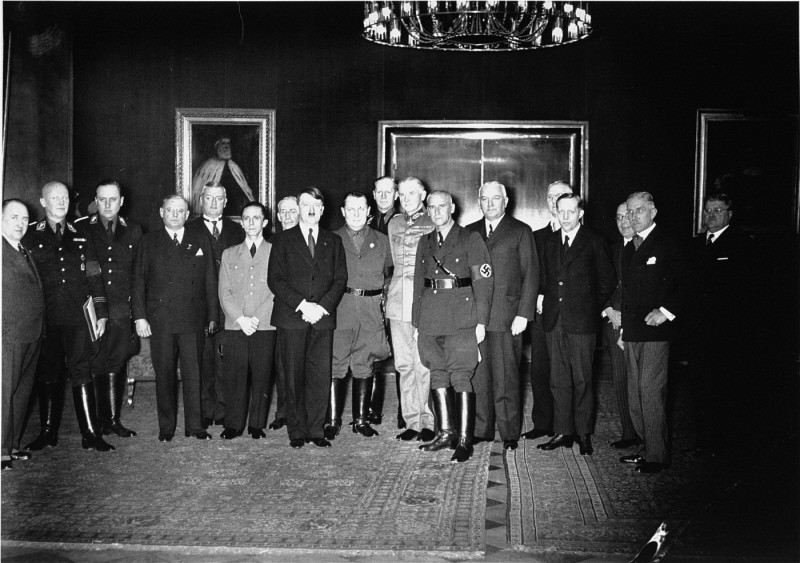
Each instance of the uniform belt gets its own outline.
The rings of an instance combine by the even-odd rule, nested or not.
[[[383,289],[374,289],[372,290],[358,289],[347,287],[345,292],[351,294],[358,296],[368,297],[375,296],[379,295],[383,293]]]
[[[426,288],[441,289],[452,289],[464,287],[470,287],[472,284],[470,278],[448,278],[436,279],[424,278],[424,285]]]

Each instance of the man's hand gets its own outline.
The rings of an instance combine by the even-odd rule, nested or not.
[[[666,316],[658,309],[654,309],[645,317],[645,321],[648,326],[658,326],[662,324],[668,320]]]
[[[253,317],[248,317],[242,316],[236,320],[245,335],[249,336],[256,332],[258,324],[258,320]]]
[[[479,344],[483,342],[485,338],[485,325],[481,324],[477,324],[475,330],[475,332],[478,345]]]
[[[540,294],[537,298],[536,312],[540,315],[542,314],[543,298],[544,296]]]
[[[300,309],[304,321],[314,324],[320,320],[324,316],[329,314],[323,307],[315,303],[309,303],[308,302],[301,304]]]
[[[516,316],[512,322],[511,329],[511,333],[515,336],[522,333],[526,329],[528,321],[525,317]]]
[[[219,332],[219,325],[217,321],[210,321],[206,330],[206,335],[210,337],[213,336]]]
[[[148,321],[145,319],[139,319],[135,321],[135,326],[138,337],[146,338],[150,337],[152,334],[151,328]]]
[[[106,324],[108,319],[103,318],[101,319],[97,319],[95,330],[98,339],[101,338],[104,333],[106,328]]]
[[[620,336],[617,341],[617,343],[616,343],[619,348],[624,351],[625,347],[624,346],[624,341],[622,340],[622,336],[620,333]]]
[[[615,310],[610,307],[608,307],[605,311],[607,317],[612,324],[615,329],[619,329],[621,325],[621,311]]]

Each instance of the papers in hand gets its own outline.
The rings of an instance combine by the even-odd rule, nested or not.
[[[96,327],[97,327],[97,320],[96,313],[92,297],[90,296],[83,305],[83,313],[89,330],[89,334],[92,342],[96,342],[98,339]]]

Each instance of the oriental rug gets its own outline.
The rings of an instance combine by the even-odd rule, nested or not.
[[[469,463],[452,464],[449,451],[427,453],[417,450],[418,442],[397,442],[394,424],[378,426],[380,436],[368,439],[353,433],[346,424],[330,449],[319,449],[310,444],[298,450],[290,449],[286,430],[267,431],[267,439],[253,440],[248,435],[229,441],[218,438],[222,427],[214,426],[212,442],[183,437],[181,413],[176,438],[170,443],[158,443],[154,384],[142,383],[138,385],[135,409],[124,408],[123,423],[139,433],[131,439],[107,438],[118,450],[105,454],[82,450],[69,393],[66,402],[58,447],[35,453],[31,461],[15,462],[14,470],[2,474],[2,540],[39,542],[115,543],[154,546],[226,546],[230,547],[341,550],[348,552],[403,550],[463,558],[477,557],[484,549],[484,523],[490,444],[479,445]],[[387,394],[386,413],[395,413],[397,403]],[[38,421],[34,415],[26,439],[38,433]]]

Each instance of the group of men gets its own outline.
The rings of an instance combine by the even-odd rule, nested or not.
[[[65,374],[71,381],[84,449],[114,450],[102,436],[136,436],[120,422],[125,364],[141,338],[148,338],[156,377],[159,442],[171,442],[177,428],[177,363],[180,358],[185,436],[208,441],[212,424],[223,425],[222,439],[235,439],[246,430],[254,440],[265,437],[269,393],[274,379],[277,385],[277,411],[271,429],[287,426],[290,447],[329,447],[341,431],[347,374],[353,378],[353,433],[374,437],[383,415],[381,363],[393,356],[400,402],[397,440],[421,442],[422,451],[453,450],[452,462],[468,461],[477,442],[494,440],[496,426],[506,450],[516,450],[519,439],[551,438],[537,446],[544,451],[578,444],[582,455],[592,455],[593,395],[592,361],[600,325],[611,356],[623,436],[612,447],[640,449],[620,459],[643,473],[657,473],[670,465],[665,405],[669,348],[691,292],[687,285],[688,258],[678,242],[655,224],[657,209],[649,192],[634,192],[617,208],[616,221],[621,238],[612,245],[583,223],[584,200],[562,181],[551,184],[546,195],[552,222],[536,232],[506,212],[510,201],[504,185],[493,181],[480,186],[478,196],[483,218],[463,228],[454,221],[455,203],[447,191],[428,191],[418,178],[376,180],[373,193],[378,209],[372,218],[367,194],[353,190],[345,196],[340,209],[346,223],[334,233],[319,227],[325,209],[323,193],[313,187],[278,202],[281,231],[265,241],[268,213],[262,204],[251,200],[241,208],[240,223],[222,215],[227,203],[225,187],[213,180],[206,182],[198,198],[202,215],[189,221],[189,202],[177,194],[165,198],[159,211],[165,227],[143,235],[140,227],[118,215],[124,200],[118,182],[103,180],[96,188],[97,213],[74,222],[67,221],[69,190],[58,181],[45,184],[40,202],[47,217],[29,228],[26,204],[13,199],[3,203],[3,449],[3,469],[58,441]],[[693,253],[705,276],[719,281],[718,263],[737,268],[745,253],[718,256],[709,246],[731,239],[732,200],[722,195],[709,197],[704,214],[708,231],[718,237]],[[522,435],[520,364],[525,330],[531,337],[532,430]],[[41,431],[35,440],[20,450],[24,413],[35,382],[38,391]],[[712,378],[715,366],[698,361]]]

